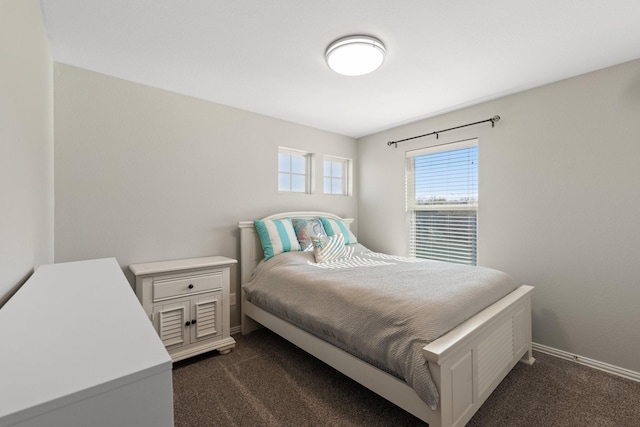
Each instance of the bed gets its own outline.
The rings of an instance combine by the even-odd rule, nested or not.
[[[519,286],[444,334],[430,341],[419,350],[430,375],[430,380],[437,389],[438,398],[436,406],[427,404],[422,394],[418,394],[412,385],[365,357],[355,357],[354,353],[322,338],[305,327],[287,320],[273,309],[268,309],[248,300],[245,287],[251,280],[253,273],[265,256],[254,221],[241,221],[239,225],[241,236],[241,280],[243,287],[241,305],[243,335],[263,325],[393,403],[433,426],[461,426],[466,424],[491,393],[518,361],[528,364],[534,363],[531,350],[531,295],[534,289],[529,286]],[[348,228],[353,220],[322,212],[286,212],[265,217],[262,221],[272,222],[289,218],[313,219],[322,218],[335,221]]]

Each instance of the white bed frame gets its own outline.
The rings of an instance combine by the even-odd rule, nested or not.
[[[248,302],[244,290],[241,299],[242,321],[242,333],[247,334],[263,325],[269,329],[393,403],[426,422],[432,427],[464,426],[518,361],[531,365],[534,361],[531,344],[531,298],[533,287],[523,285],[511,293],[446,334],[423,348],[423,356],[428,363],[430,371],[440,393],[440,403],[436,411],[431,410],[405,382],[367,363],[272,314]],[[241,284],[248,282],[257,263],[263,259],[263,251],[252,221],[240,221],[239,226],[241,233]],[[343,219],[333,214],[321,212],[287,212],[269,216],[264,219],[328,217],[341,220],[350,225],[354,219]]]

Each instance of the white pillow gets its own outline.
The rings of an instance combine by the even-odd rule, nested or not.
[[[354,251],[354,246],[345,246],[344,237],[341,233],[327,237],[311,237],[312,242],[313,242],[315,258],[317,263],[323,263],[345,259],[352,258]]]

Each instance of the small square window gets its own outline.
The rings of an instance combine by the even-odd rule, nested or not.
[[[311,160],[312,154],[302,151],[279,147],[278,158],[278,191],[282,192],[311,193],[310,179],[311,173]]]
[[[323,178],[325,194],[342,195],[349,195],[349,168],[350,160],[348,159],[326,156],[324,159]]]

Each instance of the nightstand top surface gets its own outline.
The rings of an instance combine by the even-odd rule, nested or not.
[[[135,276],[139,276],[146,275],[191,269],[226,266],[237,263],[238,260],[222,256],[210,256],[206,257],[174,260],[129,265],[129,268]]]

